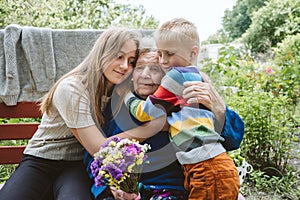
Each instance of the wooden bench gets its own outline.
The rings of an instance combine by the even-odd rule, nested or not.
[[[3,124],[0,124],[0,140],[19,140],[30,139],[33,135],[37,129],[39,123],[7,123]],[[0,104],[0,118],[40,118],[41,114],[39,108],[38,102],[20,102],[15,106],[6,106],[2,101]],[[0,146],[0,165],[7,164],[18,164],[21,160],[25,146]]]

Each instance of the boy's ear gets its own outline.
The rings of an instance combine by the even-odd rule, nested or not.
[[[198,46],[194,45],[191,50],[191,60],[194,61],[196,60],[198,56],[199,48]]]

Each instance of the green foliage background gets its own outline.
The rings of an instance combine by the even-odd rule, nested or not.
[[[300,58],[300,0],[238,0],[232,10],[228,10],[224,13],[223,28],[202,44],[217,43],[227,44],[231,42],[239,42],[245,46],[237,49],[229,45],[225,45],[219,52],[220,56],[216,63],[208,59],[200,61],[201,69],[211,77],[216,87],[225,99],[230,108],[238,112],[245,122],[245,136],[240,153],[255,169],[247,178],[242,188],[242,193],[251,198],[251,193],[250,189],[279,195],[283,199],[297,199],[300,195],[299,173],[291,163],[293,159],[299,159],[299,151],[298,147],[300,134],[300,108],[299,104],[300,84],[300,76],[299,72]],[[145,9],[141,6],[134,7],[130,5],[117,3],[112,0],[47,0],[29,0],[21,1],[1,0],[0,5],[0,28],[4,29],[7,25],[14,24],[25,26],[47,27],[62,29],[105,29],[111,26],[125,26],[134,28],[151,29],[157,28],[158,22],[154,16],[145,16]],[[5,181],[14,170],[14,166],[10,167],[0,166],[0,182]],[[6,123],[3,119],[0,123]]]
[[[123,4],[117,3],[113,0],[33,0],[17,0],[13,1],[9,0],[0,0],[0,28],[4,28],[10,24],[18,24],[22,26],[26,26],[45,27],[63,29],[104,29],[113,26],[124,26],[134,28],[152,29],[158,27],[158,20],[151,16],[145,15],[145,10],[143,6],[133,6],[129,4]]]
[[[300,32],[300,0],[269,0],[264,7],[260,8],[252,17],[252,22],[249,28],[242,37],[242,40],[248,47],[252,52],[260,52],[264,53],[272,47],[274,47],[286,37],[289,35],[294,35]]]
[[[209,37],[208,40],[203,42],[203,44],[209,44],[231,42],[242,43],[247,46],[247,49],[251,51],[252,55],[258,56],[262,53],[269,53],[273,47],[284,40],[288,36],[300,33],[300,0],[237,0],[236,5],[231,10],[227,9],[224,14],[222,22],[223,24],[223,29]]]
[[[201,61],[201,70],[209,75],[229,106],[239,113],[245,123],[245,136],[241,148],[241,155],[256,169],[252,173],[248,175],[247,180],[243,187],[244,192],[247,194],[247,189],[252,188],[281,196],[284,199],[297,199],[300,193],[299,176],[299,170],[292,164],[294,160],[299,160],[300,118],[300,107],[299,103],[300,91],[299,45],[300,39],[299,35],[289,37],[277,46],[275,57],[267,62],[258,62],[245,51],[242,49],[237,49],[231,46],[225,46],[221,48],[219,58],[215,63],[208,60]]]

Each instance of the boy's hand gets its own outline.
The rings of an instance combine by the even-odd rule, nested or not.
[[[201,74],[204,82],[195,81],[187,82],[184,83],[185,88],[183,92],[183,98],[187,99],[187,103],[191,104],[192,103],[200,103],[207,107],[209,109],[214,113],[216,119],[215,128],[215,129],[219,134],[222,130],[225,122],[225,118],[226,106],[224,101],[212,85],[210,80],[208,76],[202,73]]]
[[[200,103],[207,107],[208,109],[212,110],[213,104],[213,102],[211,98],[211,91],[209,84],[207,83],[202,82],[198,81],[190,81],[184,83],[185,88],[183,92],[183,98],[187,99],[187,103],[191,104],[195,104]]]

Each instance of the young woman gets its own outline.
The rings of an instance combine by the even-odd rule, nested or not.
[[[115,112],[118,112],[119,108],[122,104],[125,90],[116,88],[122,87],[122,83],[126,82],[133,69],[136,60],[140,37],[139,33],[132,30],[120,28],[112,28],[102,33],[98,39],[90,52],[80,65],[59,79],[48,93],[44,97],[41,104],[41,110],[43,113],[41,124],[31,140],[29,142],[24,152],[24,157],[16,170],[0,191],[0,200],[17,199],[27,200],[60,199],[84,200],[93,199],[91,195],[90,188],[92,183],[85,171],[83,164],[83,153],[85,148],[92,155],[99,150],[100,146],[106,140],[101,129],[105,121],[106,116],[105,111],[106,105],[113,93],[117,93],[118,99]],[[143,132],[147,131],[155,133],[159,131],[164,124],[158,120],[150,124],[154,127],[147,128],[139,127],[126,132],[121,133],[120,137],[130,137],[131,133],[135,135],[143,128]]]

